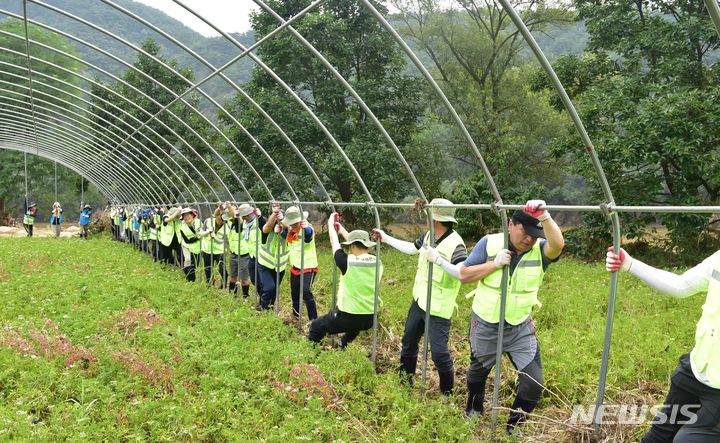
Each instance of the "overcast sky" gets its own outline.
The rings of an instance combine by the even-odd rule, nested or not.
[[[249,18],[249,13],[255,6],[251,0],[183,0],[183,3],[193,10],[218,26],[226,32],[244,32],[250,29]],[[196,17],[171,0],[133,0],[163,11],[168,15],[180,21],[192,29],[206,36],[217,36],[214,30],[203,23]]]

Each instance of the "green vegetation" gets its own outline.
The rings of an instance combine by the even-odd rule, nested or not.
[[[161,267],[128,247],[104,240],[0,239],[0,295],[4,301],[0,317],[0,434],[4,440],[135,440],[170,441],[195,439],[224,440],[417,441],[418,437],[445,441],[483,439],[490,435],[487,416],[479,423],[461,419],[464,402],[464,372],[469,358],[465,337],[470,303],[461,298],[451,340],[458,370],[457,395],[449,402],[439,400],[431,368],[428,403],[422,401],[418,388],[401,387],[394,373],[416,259],[385,250],[378,375],[368,359],[370,336],[365,334],[346,351],[314,349],[296,330],[295,325],[282,323],[290,310],[287,282],[283,285],[282,316],[252,311],[250,304],[200,284],[187,284],[178,271]],[[536,316],[548,389],[538,413],[556,418],[567,418],[573,403],[594,401],[601,349],[608,278],[602,267],[564,260],[552,268],[540,295],[545,305]],[[612,400],[644,395],[652,401],[660,401],[666,380],[679,355],[690,349],[695,321],[702,303],[701,296],[679,301],[657,296],[634,280],[621,279],[608,393]],[[329,250],[320,249],[321,271],[315,289],[322,314],[329,307],[331,270]],[[504,407],[510,404],[515,377],[506,362],[501,398]],[[636,436],[642,429],[629,431]]]

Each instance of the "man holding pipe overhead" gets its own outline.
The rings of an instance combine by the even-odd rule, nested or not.
[[[419,254],[417,269],[413,290],[413,299],[406,320],[402,343],[400,372],[406,374],[411,384],[417,365],[419,343],[425,328],[429,270],[429,262],[437,262],[442,264],[433,268],[428,337],[433,362],[439,374],[440,390],[444,395],[450,395],[454,386],[454,363],[448,347],[452,316],[456,308],[456,297],[461,286],[457,266],[467,258],[467,253],[463,238],[453,229],[456,222],[454,208],[439,207],[430,209],[430,215],[432,219],[435,249],[431,247],[429,230],[413,242],[407,242],[392,237],[381,230],[375,230],[375,235],[383,242],[406,254]],[[432,199],[431,204],[453,205],[448,199]]]
[[[339,284],[337,308],[326,315],[314,320],[311,324],[307,339],[318,344],[326,334],[344,333],[339,346],[343,349],[358,336],[360,332],[372,328],[373,324],[376,274],[376,256],[369,254],[369,249],[376,244],[370,241],[367,231],[356,230],[349,233],[338,222],[338,213],[332,213],[328,221],[328,231],[335,262],[342,274]],[[347,240],[341,244],[348,246],[349,253],[344,252],[338,239],[338,233]],[[383,269],[380,263],[379,270],[381,277]]]
[[[249,283],[254,284],[258,295],[262,293],[262,287],[259,276],[259,274],[256,282],[256,277],[257,261],[256,252],[259,252],[259,244],[262,238],[260,234],[261,227],[267,223],[267,219],[261,215],[260,209],[252,207],[249,203],[244,203],[238,209],[238,213],[239,217],[238,222],[242,223],[239,233],[241,237],[240,277],[243,293],[246,298],[249,294]],[[247,270],[245,274],[243,271],[243,265],[242,252],[247,250]]]
[[[282,281],[287,266],[288,254],[286,241],[281,236],[281,223],[284,218],[284,215],[279,204],[276,203],[272,205],[272,212],[267,221],[262,227],[261,243],[259,249],[259,254],[257,258],[258,270],[260,282],[260,303],[259,310],[267,310],[274,306],[278,288]]]
[[[703,292],[707,292],[700,319],[696,327],[695,344],[691,352],[680,357],[678,366],[671,377],[669,391],[662,407],[647,434],[641,439],[641,443],[670,443],[674,442],[707,443],[720,441],[720,250],[680,276],[673,273],[657,269],[631,257],[622,248],[619,255],[615,254],[612,247],[607,252],[606,269],[610,272],[628,272],[658,291],[673,297],[682,298]]]
[[[200,261],[201,245],[199,234],[202,224],[198,217],[198,211],[194,208],[187,207],[181,210],[182,223],[180,228],[181,236],[181,242],[183,250],[183,265],[182,269],[187,281],[196,281],[196,271]]]
[[[520,374],[518,392],[508,419],[507,432],[513,435],[523,435],[517,427],[537,405],[543,390],[542,366],[535,325],[531,317],[532,308],[541,305],[537,297],[544,275],[550,264],[558,260],[564,246],[564,240],[561,230],[544,208],[545,202],[541,200],[530,200],[519,210],[514,212],[508,224],[509,238],[509,249],[504,248],[503,233],[486,235],[477,244],[466,261],[458,267],[462,283],[478,281],[473,300],[470,327],[471,361],[467,374],[468,396],[466,413],[469,417],[482,413],[486,381],[496,361],[498,326],[500,320],[501,282],[504,267],[509,266],[502,348]]]

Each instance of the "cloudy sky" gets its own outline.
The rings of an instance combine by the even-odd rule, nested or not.
[[[251,0],[183,0],[183,3],[196,12],[217,25],[226,32],[243,32],[250,29],[249,18],[250,11],[256,8]],[[203,23],[199,19],[171,0],[134,0],[153,7],[184,23],[185,25],[206,36],[216,36],[216,32]]]

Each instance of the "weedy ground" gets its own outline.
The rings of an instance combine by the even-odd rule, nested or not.
[[[281,287],[280,314],[255,312],[252,303],[201,283],[186,283],[178,270],[161,266],[139,252],[106,239],[1,238],[0,247],[0,440],[145,441],[492,441],[489,416],[467,421],[462,417],[465,401],[465,374],[469,361],[468,330],[471,284],[462,287],[450,341],[457,372],[455,396],[441,399],[431,360],[429,364],[427,397],[421,396],[420,382],[411,388],[400,383],[396,373],[404,320],[410,303],[416,258],[383,249],[385,272],[382,281],[376,370],[370,361],[371,333],[365,333],[344,352],[333,348],[331,339],[319,348],[306,342],[307,320],[300,325],[291,318],[288,281]],[[535,314],[547,392],[526,430],[530,441],[591,441],[591,427],[568,422],[575,404],[594,404],[598,382],[610,281],[601,264],[587,265],[566,257],[548,270],[541,292],[542,308]],[[621,275],[606,395],[607,403],[660,404],[679,355],[691,349],[694,329],[704,297],[676,300],[661,296],[634,280]],[[332,296],[332,261],[325,239],[319,238],[320,273],[313,287],[321,316],[330,308]],[[595,437],[602,441],[637,441],[649,424],[605,427]],[[504,409],[511,405],[517,377],[508,359],[504,361],[499,405]],[[488,408],[492,392],[492,375],[485,402]],[[508,410],[499,410],[501,424]]]

